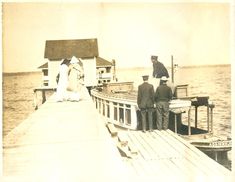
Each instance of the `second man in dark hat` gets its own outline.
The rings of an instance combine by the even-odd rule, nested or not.
[[[152,76],[155,78],[160,78],[164,76],[167,76],[165,77],[169,78],[169,76],[168,72],[166,68],[162,63],[158,61],[158,56],[151,56],[151,60],[153,64],[153,72]]]
[[[144,133],[146,130],[147,119],[146,118],[146,117],[148,113],[149,129],[151,132],[153,129],[153,120],[152,116],[154,105],[154,89],[153,85],[148,83],[148,79],[149,77],[148,75],[144,75],[143,78],[144,84],[143,82],[140,86],[139,84],[138,90],[137,103],[139,108],[140,108],[142,119],[142,129]]]

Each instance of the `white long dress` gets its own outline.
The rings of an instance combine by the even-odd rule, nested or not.
[[[69,77],[68,90],[69,93],[68,100],[73,101],[79,101],[82,97],[81,88],[83,84],[82,82],[83,78],[82,79],[83,72],[82,67],[81,67],[77,64],[72,64],[72,66]]]
[[[59,69],[59,73],[60,75],[57,87],[56,97],[56,101],[59,102],[66,100],[67,100],[68,96],[67,92],[68,80],[68,74],[69,68],[66,64],[62,64]]]

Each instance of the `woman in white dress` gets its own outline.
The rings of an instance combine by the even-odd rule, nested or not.
[[[69,68],[70,60],[66,59],[64,59],[60,65],[59,72],[59,78],[57,87],[56,96],[56,100],[57,102],[61,102],[68,99],[67,86],[68,88],[68,82]]]
[[[84,74],[82,64],[82,62],[75,57],[73,56],[70,62],[70,70],[68,87],[67,89],[69,92],[68,100],[73,101],[79,101],[81,99],[82,95],[81,91],[84,84],[83,81]]]

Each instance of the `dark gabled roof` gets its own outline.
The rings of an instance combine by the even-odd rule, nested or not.
[[[97,57],[96,60],[96,67],[111,67],[112,65],[112,63],[100,57]]]
[[[97,39],[77,39],[73,40],[47,40],[46,42],[45,49],[44,58],[48,58],[50,60],[59,60],[67,58],[68,59],[72,58],[72,56],[76,56],[78,58],[89,58],[98,56],[98,48]]]
[[[111,62],[104,59],[100,57],[97,57],[96,60],[96,67],[111,67],[112,65],[112,63]],[[42,65],[37,68],[39,69],[48,69],[48,63],[49,62],[45,63]]]
[[[37,68],[40,69],[48,68],[48,63],[44,63],[44,64]]]

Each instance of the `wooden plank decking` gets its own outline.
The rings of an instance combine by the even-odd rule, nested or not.
[[[62,181],[67,181],[71,182],[76,181],[104,181],[108,180],[113,181],[123,178],[116,172],[119,171],[124,174],[128,175],[127,171],[119,153],[108,132],[103,121],[97,112],[89,96],[79,102],[55,102],[53,96],[27,119],[4,138],[3,145],[3,174],[5,179],[14,177],[13,181]]]
[[[230,171],[210,158],[202,152],[192,145],[171,131],[169,130],[163,131],[156,130],[153,132],[148,132],[144,133],[141,131],[119,131],[118,135],[120,134],[122,137],[125,133],[127,136],[127,142],[129,146],[136,148],[133,150],[137,151],[137,156],[135,153],[132,155],[127,155],[126,162],[130,167],[136,175],[140,177],[139,179],[144,179],[146,176],[151,179],[166,179],[177,178],[183,181],[191,181],[199,178],[205,180],[212,181],[214,180],[229,181],[232,174]],[[131,148],[129,153],[132,153]]]
[[[85,99],[79,102],[55,102],[53,96],[27,119],[4,138],[3,145],[3,175],[11,181],[67,181],[71,182],[84,181],[146,181],[160,179],[174,179],[178,176],[182,177],[180,181],[194,181],[198,178],[203,177],[222,180],[229,179],[230,171],[217,163],[208,157],[197,149],[169,130],[165,131],[157,131],[144,133],[140,131],[123,131],[113,135],[121,144],[116,146],[109,133],[102,118],[95,109],[90,97],[87,95]],[[120,150],[123,146],[127,148],[123,151],[131,151],[126,157],[121,157],[118,152],[117,146]],[[13,175],[15,178],[11,180]]]

